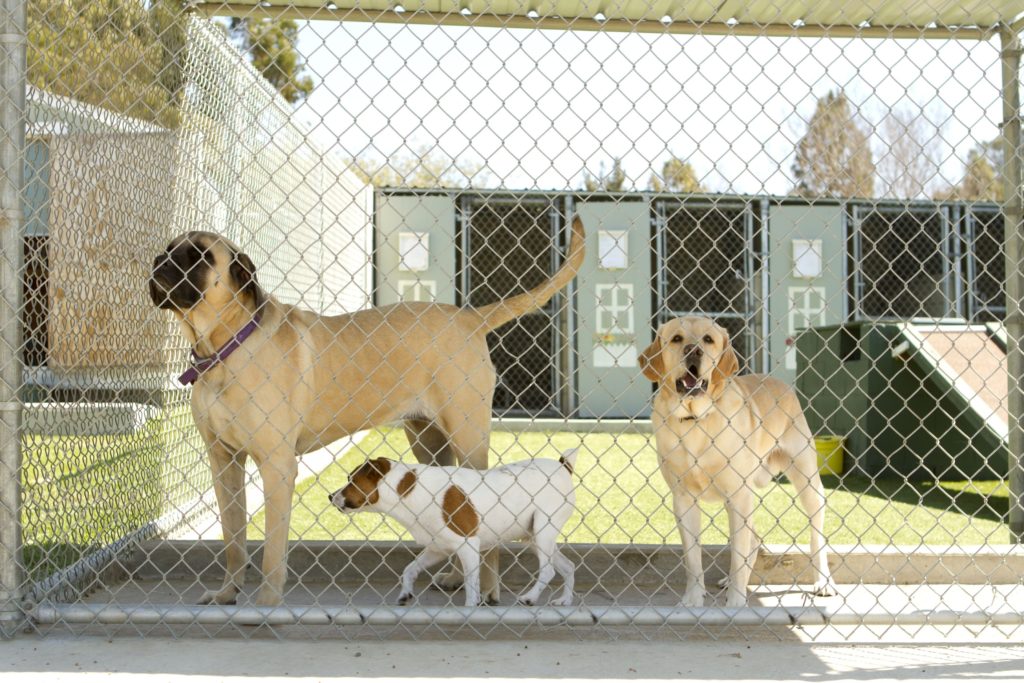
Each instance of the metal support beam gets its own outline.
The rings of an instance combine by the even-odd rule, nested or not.
[[[21,336],[20,314],[21,308],[22,214],[21,195],[23,168],[26,52],[25,0],[2,0],[0,7],[0,637],[11,638],[24,619],[20,601],[23,579],[20,555],[20,434],[21,406],[17,397],[22,375],[20,360]]]
[[[513,14],[463,14],[459,12],[429,11],[402,12],[339,7],[331,10],[328,6],[313,7],[219,2],[191,2],[190,8],[205,16],[234,16],[238,17],[347,22],[486,28],[588,31],[754,37],[809,38],[819,37],[842,38],[969,40],[989,40],[996,34],[997,27],[957,26],[948,27],[823,25],[753,24],[682,20],[668,22],[646,19],[597,19],[585,17],[535,17]]]
[[[1004,201],[1003,205],[1006,259],[1006,320],[1007,342],[1009,456],[1008,473],[1010,494],[1009,521],[1011,540],[1018,543],[1024,541],[1024,312],[1022,308],[1024,292],[1024,225],[1022,221],[1022,210],[1021,137],[1020,73],[1021,45],[1019,34],[1010,27],[1004,27],[1000,32],[1001,46],[1003,119],[1001,129],[1003,156]]]

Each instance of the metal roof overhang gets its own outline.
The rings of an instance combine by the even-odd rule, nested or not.
[[[740,36],[989,40],[1003,27],[1018,32],[1024,27],[1024,4],[1019,0],[761,0],[750,2],[739,0],[492,0],[238,0],[231,2],[197,0],[189,4],[199,12],[209,16],[249,16],[334,21],[348,21],[473,27],[700,34]]]

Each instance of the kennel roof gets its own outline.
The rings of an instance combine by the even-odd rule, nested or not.
[[[943,38],[988,39],[1003,25],[1019,32],[1024,26],[1024,10],[1019,0],[753,0],[594,0],[242,0],[223,2],[199,0],[191,5],[206,15],[293,18],[297,19],[376,22],[489,27],[640,31],[743,35],[917,38]]]

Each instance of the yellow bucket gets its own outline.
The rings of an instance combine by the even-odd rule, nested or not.
[[[818,455],[819,472],[823,475],[831,475],[836,476],[842,474],[844,462],[843,437],[830,435],[815,437],[815,444]]]

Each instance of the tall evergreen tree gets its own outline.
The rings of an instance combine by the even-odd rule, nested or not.
[[[849,102],[842,90],[828,94],[819,100],[806,132],[798,143],[792,169],[796,182],[794,193],[807,197],[871,197],[874,193],[875,167],[868,142],[868,133],[854,116]]]
[[[274,21],[269,19],[244,19],[234,18],[231,23],[232,34],[253,65],[287,102],[294,104],[303,101],[311,93],[314,85],[312,78],[304,74],[306,67],[303,59],[297,49],[298,33],[298,23],[291,20]]]
[[[154,0],[144,3],[134,0],[93,0],[89,2],[71,2],[67,0],[34,0],[27,4],[28,47],[27,51],[28,83],[54,94],[69,97],[122,114],[173,126],[177,118],[177,100],[180,94],[181,76],[179,65],[184,57],[184,15],[177,0]]]

